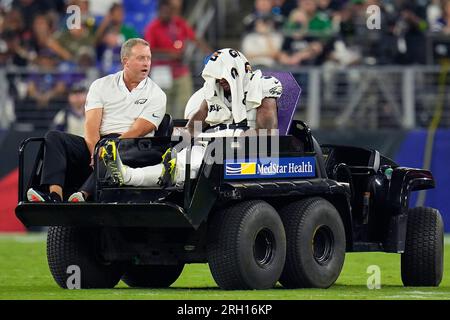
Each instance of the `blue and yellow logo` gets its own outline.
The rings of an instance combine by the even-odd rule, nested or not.
[[[252,175],[256,174],[256,162],[249,162],[247,163],[232,163],[226,164],[226,175]]]
[[[224,179],[256,179],[279,178],[316,177],[315,157],[292,157],[274,158],[268,157],[268,158],[253,160],[255,159],[241,160],[225,160],[224,173]]]

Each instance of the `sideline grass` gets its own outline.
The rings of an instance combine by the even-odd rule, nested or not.
[[[289,290],[279,287],[271,290],[257,291],[225,291],[218,289],[206,264],[199,264],[187,265],[179,279],[168,289],[129,289],[122,281],[115,289],[101,290],[62,290],[55,283],[48,269],[46,258],[45,235],[37,235],[0,235],[0,299],[81,299],[85,300],[98,299],[201,299],[217,299],[221,300],[230,299],[253,299],[257,300],[268,299],[278,300],[301,299],[388,299],[392,300],[405,299],[450,299],[450,275],[448,271],[450,264],[450,237],[446,237],[444,270],[444,278],[439,288],[406,288],[402,286],[400,275],[400,255],[380,253],[357,253],[347,254],[344,268],[336,284],[328,289],[305,289]],[[378,265],[381,270],[381,290],[369,290],[365,284],[369,275],[366,268],[371,265]]]

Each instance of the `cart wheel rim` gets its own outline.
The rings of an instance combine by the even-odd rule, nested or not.
[[[313,256],[316,262],[321,265],[326,265],[331,259],[333,255],[334,249],[334,238],[333,233],[329,227],[324,225],[320,225],[322,226],[317,227],[313,235],[312,244],[312,248]]]
[[[275,238],[273,232],[266,228],[262,228],[256,235],[254,243],[253,250],[254,258],[257,264],[261,267],[267,267],[272,261],[274,257],[275,247]]]

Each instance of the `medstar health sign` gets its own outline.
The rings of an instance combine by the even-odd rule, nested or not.
[[[250,179],[273,178],[311,177],[315,176],[315,157],[292,157],[290,158],[269,158],[254,160],[231,160],[233,161],[226,160],[224,168],[224,179]]]

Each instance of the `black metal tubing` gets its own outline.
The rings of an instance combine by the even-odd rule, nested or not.
[[[376,150],[367,148],[351,146],[344,145],[326,144],[321,144],[322,149],[330,149],[329,157],[331,155],[335,158],[336,157],[334,153],[344,154],[348,158],[354,155],[359,157],[352,158],[359,160],[362,155],[367,157],[367,162],[363,163],[358,163],[356,166],[355,163],[348,163],[348,161],[344,161],[341,159],[334,159],[339,163],[343,162],[344,163],[351,167],[365,167],[365,166],[373,168],[375,171],[383,165],[388,165],[394,168],[399,166],[393,160],[386,157],[382,155]]]
[[[427,170],[418,169],[403,167],[399,167],[393,170],[391,181],[389,197],[388,198],[392,209],[391,215],[405,214],[409,207],[409,200],[411,191],[430,189],[435,187],[435,182],[431,172]]]
[[[311,130],[308,125],[304,122],[300,120],[293,120],[290,132],[296,137],[302,140],[305,146],[305,151],[315,152],[314,146],[314,142]],[[300,124],[302,128],[299,127]]]
[[[43,143],[46,140],[42,137],[31,137],[26,139],[20,144],[18,152],[19,158],[19,177],[18,196],[18,200],[20,201],[24,201],[24,158],[26,146],[31,142],[41,141],[39,142]],[[31,173],[33,176],[36,170],[37,162],[35,162],[33,169]],[[38,155],[38,157],[42,150],[42,146],[41,144],[41,149],[39,150]]]

